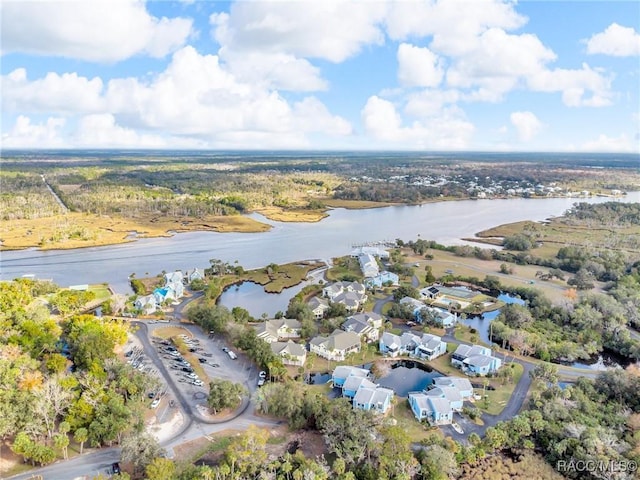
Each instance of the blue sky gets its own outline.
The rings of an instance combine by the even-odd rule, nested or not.
[[[634,1],[520,2],[494,0],[262,1],[222,2],[199,1],[157,2],[118,0],[28,2],[9,0],[1,2],[2,148],[200,148],[223,149],[337,149],[640,152],[640,4]]]

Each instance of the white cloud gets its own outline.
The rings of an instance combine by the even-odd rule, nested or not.
[[[411,116],[419,118],[423,118],[440,114],[445,106],[455,104],[461,99],[460,93],[456,90],[428,89],[422,91],[410,94],[407,99],[404,109],[404,113]]]
[[[2,142],[3,148],[52,148],[64,146],[64,142],[60,135],[60,131],[65,124],[64,118],[50,117],[43,123],[33,124],[30,118],[21,114],[17,118],[13,127],[7,132],[2,134]]]
[[[17,51],[32,54],[59,56],[99,62],[114,62],[126,59],[138,54],[147,54],[154,57],[162,57],[182,46],[192,31],[192,20],[184,18],[155,18],[148,13],[142,0],[117,0],[75,1],[67,0],[54,2],[44,1],[14,1],[2,2],[2,53]]]
[[[367,133],[378,144],[382,142],[393,148],[408,149],[459,150],[468,148],[475,129],[473,125],[465,119],[461,111],[456,108],[450,108],[442,111],[440,115],[427,118],[420,121],[415,121],[408,126],[403,126],[403,120],[392,103],[377,96],[371,96],[368,100],[361,113],[362,119]]]
[[[589,152],[610,152],[633,153],[640,153],[640,145],[636,140],[635,142],[624,134],[622,134],[618,137],[610,137],[601,133],[596,139],[583,143],[578,150]]]
[[[242,51],[292,54],[298,57],[320,58],[339,63],[359,52],[366,44],[383,44],[385,38],[380,25],[386,11],[385,2],[354,2],[347,0],[329,0],[331,1],[259,2],[233,2],[229,13],[217,13],[210,17],[214,38],[223,46],[237,52]]]
[[[592,54],[601,54],[622,57],[635,56],[640,55],[640,35],[634,28],[622,26],[616,23],[612,23],[602,32],[593,35],[590,39],[586,40],[587,49],[587,53]]]
[[[387,31],[390,37],[398,40],[402,40],[412,37],[425,37],[432,36],[433,40],[430,46],[431,50],[441,54],[453,56],[464,55],[475,48],[478,36],[490,28],[497,28],[511,30],[518,28],[526,23],[526,18],[517,13],[514,9],[515,3],[496,0],[441,0],[426,2],[394,2],[386,19]]]
[[[238,148],[284,148],[308,146],[307,135],[343,136],[352,134],[351,124],[341,117],[331,114],[323,103],[314,97],[306,97],[292,104],[276,91],[262,84],[243,82],[227,71],[216,55],[201,55],[192,47],[185,47],[175,53],[166,69],[154,77],[145,79],[131,78],[114,78],[104,85],[99,78],[90,80],[75,74],[49,74],[43,78],[29,81],[25,69],[18,69],[3,78],[3,93],[2,102],[19,110],[28,106],[34,111],[46,111],[78,119],[78,129],[68,143],[81,146],[133,146],[146,147],[209,145],[213,147],[234,146]]]
[[[437,56],[426,47],[419,47],[405,43],[399,45],[397,53],[398,66],[398,79],[402,85],[410,87],[416,86],[425,87],[435,87],[439,85],[443,76],[443,69]]]
[[[29,82],[25,68],[18,68],[7,75],[1,77],[1,97],[4,108],[10,111],[18,111],[22,113],[33,112],[49,112],[54,111],[59,114],[70,112],[94,112],[104,108],[104,102],[101,98],[104,83],[97,76],[90,80],[75,73],[67,73],[60,75],[50,72],[44,78]]]
[[[533,113],[529,111],[519,111],[511,113],[510,118],[511,123],[516,129],[520,141],[528,142],[534,138],[539,132],[542,129],[543,125]]]

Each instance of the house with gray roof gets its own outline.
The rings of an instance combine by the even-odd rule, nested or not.
[[[353,408],[362,410],[373,411],[376,413],[383,414],[387,412],[391,406],[394,394],[393,390],[377,386],[361,386],[358,390],[353,398]]]
[[[308,305],[310,308],[316,319],[322,319],[327,311],[330,309],[329,302],[324,298],[314,297],[309,300]]]
[[[313,338],[309,343],[310,351],[325,359],[337,361],[343,361],[351,353],[359,352],[361,348],[361,341],[359,336],[352,332],[346,332],[341,330],[337,330],[328,336],[318,336]]]
[[[377,276],[379,273],[379,267],[375,258],[371,254],[363,253],[358,256],[359,264],[362,272],[365,278],[369,278]]]
[[[460,344],[451,357],[451,363],[468,375],[484,376],[490,373],[494,373],[502,366],[502,360],[496,357],[492,356],[492,352],[490,348],[482,346],[476,345]]]
[[[138,297],[134,302],[134,307],[139,310],[144,314],[148,315],[153,313],[156,311],[157,307],[156,297],[152,294],[144,296]]]
[[[205,278],[205,274],[204,269],[198,268],[193,268],[195,269],[190,269],[186,271],[185,275],[185,279],[187,283],[191,283],[195,280],[204,280]]]
[[[447,343],[442,341],[441,337],[431,334],[423,334],[420,340],[420,343],[414,351],[415,356],[427,360],[432,360],[446,353],[447,351]]]
[[[256,332],[258,337],[269,343],[275,342],[280,340],[292,338],[300,338],[301,324],[297,319],[290,319],[282,318],[280,319],[275,319],[267,320],[255,326]]]
[[[462,410],[464,402],[473,399],[473,390],[469,380],[457,377],[436,377],[429,388],[420,392],[410,392],[408,396],[410,405],[414,414],[419,421],[426,420],[433,425],[439,425],[448,424],[452,422],[454,412]]]
[[[332,382],[335,387],[342,387],[348,378],[353,377],[366,378],[370,373],[368,369],[361,368],[357,367],[344,365],[340,365],[335,368],[332,374]]]
[[[349,316],[342,325],[341,328],[346,331],[351,331],[366,339],[367,342],[374,342],[379,340],[379,331],[382,326],[383,320],[382,316],[374,312],[365,312]]]
[[[302,366],[305,364],[307,352],[305,347],[290,340],[286,342],[274,342],[270,343],[270,348],[274,354],[281,358],[283,364],[288,365]]]

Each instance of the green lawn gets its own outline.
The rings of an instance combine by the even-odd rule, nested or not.
[[[471,328],[465,325],[458,325],[455,329],[454,335],[456,339],[467,343],[481,345],[487,345],[480,340],[478,332],[472,334]]]
[[[505,385],[501,384],[502,380],[497,378],[489,379],[491,385],[495,387],[494,391],[486,390],[487,402],[483,399],[476,402],[476,406],[484,412],[494,415],[501,413],[511,397],[514,389],[523,374],[523,369],[522,365],[515,363],[510,363],[501,368],[513,368],[514,371],[513,380]],[[481,394],[481,390],[476,389],[476,393]],[[480,384],[483,380],[479,379]]]
[[[108,285],[104,284],[95,284],[93,285],[89,285],[88,291],[92,292],[96,295],[95,300],[98,301],[98,300],[102,302],[107,300],[111,297],[111,293],[108,288]]]
[[[406,398],[402,397],[395,397],[393,406],[389,414],[389,419],[395,419],[399,427],[401,427],[411,442],[419,442],[435,434],[442,435],[441,431],[436,427],[431,427],[427,424],[419,422],[415,417]]]

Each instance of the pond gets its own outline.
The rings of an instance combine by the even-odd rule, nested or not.
[[[261,285],[253,282],[244,282],[238,285],[233,285],[225,290],[219,297],[218,304],[226,307],[230,310],[235,307],[241,307],[247,310],[253,318],[259,319],[265,312],[268,318],[273,318],[278,311],[282,312],[286,312],[290,299],[302,290],[310,282],[303,282],[290,288],[283,290],[280,294],[272,293],[267,293]]]
[[[500,313],[500,309],[494,311],[485,313],[479,316],[470,317],[462,321],[463,324],[468,326],[477,330],[480,341],[485,343],[491,345],[489,337],[489,329],[491,322],[497,318]],[[514,304],[524,305],[525,301],[518,297],[508,294],[502,293],[497,298],[507,304]]]
[[[424,389],[432,383],[434,378],[443,376],[440,373],[421,363],[407,360],[402,360],[392,365],[390,373],[376,381],[379,385],[393,390],[397,396],[404,397],[408,396],[408,392],[419,391]]]

